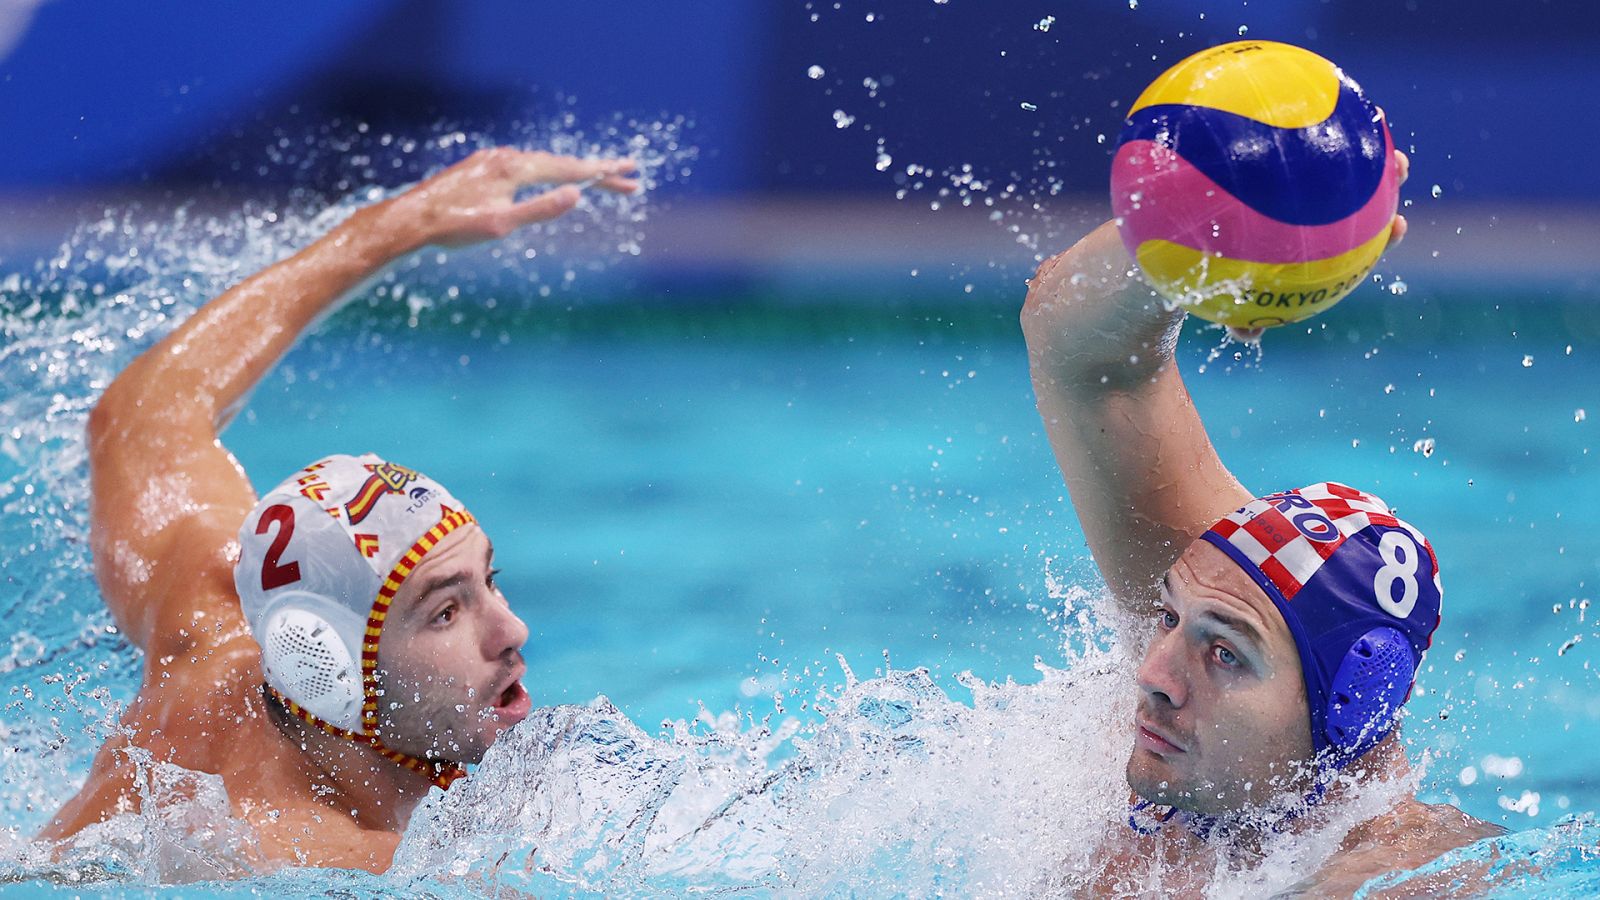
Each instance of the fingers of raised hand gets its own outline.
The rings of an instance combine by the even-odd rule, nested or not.
[[[606,174],[593,183],[598,187],[611,192],[630,194],[636,192],[639,188],[639,182],[637,178],[628,177],[628,173]],[[634,167],[630,164],[626,172],[631,173]]]
[[[552,154],[541,151],[519,152],[517,163],[517,176],[524,184],[549,183],[569,183],[611,178],[620,178],[634,172],[637,166],[632,159],[588,159]]]
[[[578,202],[580,195],[580,189],[573,185],[564,185],[516,203],[510,209],[510,226],[514,227],[551,219],[570,211]]]
[[[1408,229],[1408,224],[1406,218],[1402,215],[1397,214],[1393,220],[1392,227],[1388,241],[1387,246],[1392,247],[1400,243],[1404,238]]]
[[[1398,244],[1403,240],[1408,228],[1407,220],[1403,215],[1397,214],[1394,219],[1387,246],[1392,247]],[[1409,176],[1410,163],[1408,155],[1403,151],[1396,149],[1395,154],[1399,183],[1403,185]]]

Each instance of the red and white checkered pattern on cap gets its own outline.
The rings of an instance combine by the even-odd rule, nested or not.
[[[1351,536],[1372,525],[1405,529],[1429,553],[1432,577],[1438,578],[1438,562],[1431,546],[1419,531],[1395,517],[1384,502],[1375,496],[1341,484],[1325,482],[1257,499],[1217,522],[1211,530],[1237,548],[1279,589],[1285,600],[1291,600]]]

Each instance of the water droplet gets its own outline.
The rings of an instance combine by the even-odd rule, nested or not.
[[[813,64],[807,70],[807,74],[810,79],[815,80],[821,79],[826,73],[822,66]]]
[[[1435,449],[1435,439],[1431,437],[1417,440],[1413,445],[1413,452],[1421,453],[1426,458],[1431,458]]]
[[[1583,422],[1586,418],[1586,411],[1582,407],[1574,411],[1574,422]]]
[[[1402,280],[1397,279],[1388,286],[1388,289],[1391,294],[1397,296],[1405,294],[1408,288],[1407,284]]]
[[[1248,30],[1248,25],[1240,25],[1237,31],[1238,35],[1243,36],[1247,34]]]
[[[1034,25],[1035,29],[1042,32],[1048,32],[1051,26],[1055,23],[1056,19],[1053,15],[1047,15]]]
[[[1443,192],[1442,188],[1438,183],[1431,186],[1431,196],[1434,198],[1439,198]]]
[[[833,113],[833,118],[836,128],[841,129],[847,128],[855,121],[855,117],[846,113],[841,109],[836,109]]]
[[[1021,109],[1032,112],[1037,110],[1037,106],[1033,103],[1024,101],[1020,103]]]
[[[1534,362],[1532,355],[1524,355],[1521,365],[1525,368],[1530,368],[1533,366]]]
[[[887,171],[891,166],[893,162],[892,158],[888,153],[881,152],[877,154],[875,162],[875,169],[880,172]]]

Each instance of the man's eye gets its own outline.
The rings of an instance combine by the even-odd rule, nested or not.
[[[456,604],[450,604],[445,607],[435,616],[434,620],[436,623],[447,624],[453,620],[457,611]]]
[[[1160,626],[1167,629],[1175,628],[1178,623],[1178,619],[1175,613],[1168,609],[1160,607],[1157,611],[1157,621]]]
[[[1217,645],[1214,649],[1214,656],[1220,664],[1228,668],[1235,668],[1240,665],[1240,661],[1234,652],[1225,646]]]
[[[486,585],[491,589],[497,589],[496,577],[503,571],[498,568],[491,568],[488,572],[486,579]]]

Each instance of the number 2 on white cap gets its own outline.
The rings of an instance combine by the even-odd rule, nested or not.
[[[300,580],[301,572],[297,562],[280,563],[280,557],[290,541],[294,530],[294,515],[292,507],[284,504],[275,504],[264,510],[259,520],[255,533],[259,535],[265,534],[272,525],[278,525],[276,534],[264,556],[261,577],[262,591],[268,591]]]

